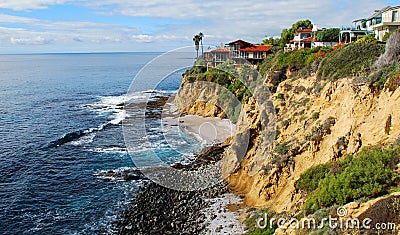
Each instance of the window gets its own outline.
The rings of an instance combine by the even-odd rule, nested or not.
[[[393,11],[392,14],[392,22],[396,22],[398,17],[398,11]]]
[[[243,51],[240,52],[240,57],[243,58],[248,58],[249,56],[249,52]]]
[[[303,39],[311,37],[311,33],[301,33],[301,34],[300,38]]]

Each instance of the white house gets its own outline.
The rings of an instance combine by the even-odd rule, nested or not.
[[[318,41],[315,37],[315,35],[318,31],[325,30],[323,29],[319,29],[316,24],[315,25],[314,23],[313,28],[301,29],[297,31],[294,35],[294,39],[289,42],[284,49],[286,51],[290,51],[307,48],[322,47],[331,47],[339,43],[337,42],[322,42]]]
[[[305,29],[301,29],[295,32],[294,35],[294,39],[292,40],[290,40],[289,44],[286,45],[285,50],[286,51],[291,51],[306,48],[311,48],[312,43],[314,40],[313,36],[312,38],[313,28],[307,28]]]
[[[372,31],[374,30],[373,26],[378,24],[382,23],[382,13],[391,7],[389,6],[386,7],[380,10],[375,10],[373,14],[373,15],[367,18],[359,19],[352,22],[355,23],[355,29],[358,30],[363,30]]]
[[[382,18],[381,22],[376,24],[372,25],[372,27],[374,30],[376,37],[379,41],[382,41],[385,35],[386,34],[394,31],[400,28],[400,18],[399,14],[400,10],[400,6],[394,6],[396,7],[391,7],[383,11],[382,12]]]

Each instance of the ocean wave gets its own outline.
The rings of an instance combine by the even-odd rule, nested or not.
[[[124,108],[125,103],[144,103],[151,100],[159,94],[164,96],[168,94],[173,94],[168,91],[150,90],[146,90],[148,91],[135,92],[131,94],[128,94],[116,96],[98,96],[98,102],[91,104],[87,104],[82,106],[82,108],[88,108],[93,110],[101,116],[107,116],[110,120],[111,125],[118,125],[122,123],[122,122],[127,116],[126,112]]]
[[[50,143],[46,148],[51,148],[58,147],[65,144],[69,144],[75,146],[79,146],[93,142],[97,132],[101,131],[108,126],[113,125],[120,125],[127,117],[126,111],[124,109],[124,104],[127,102],[145,102],[151,100],[153,96],[171,94],[177,91],[173,91],[147,90],[126,95],[112,96],[102,96],[98,97],[98,102],[91,104],[87,104],[80,107],[84,108],[88,108],[93,110],[102,116],[107,116],[108,122],[102,124],[95,128],[90,128],[76,131],[66,134],[60,138]]]
[[[144,175],[143,174],[139,169],[135,168],[124,167],[119,169],[111,170],[103,170],[93,175],[96,177],[104,180],[111,181],[126,181],[141,180],[145,179]]]
[[[68,144],[75,146],[79,146],[93,142],[94,139],[96,135],[94,134],[96,133],[91,133],[91,134],[84,136],[74,141],[69,142]]]
[[[126,112],[125,110],[121,110],[119,111],[114,113],[113,118],[109,123],[113,125],[118,125],[122,123],[122,121],[124,121],[126,117]]]
[[[118,153],[125,154],[127,153],[127,149],[124,147],[110,147],[108,148],[98,148],[90,149],[88,150],[92,152],[103,153]]]

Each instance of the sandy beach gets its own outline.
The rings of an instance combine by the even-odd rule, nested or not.
[[[180,131],[185,131],[189,134],[194,136],[201,141],[203,145],[208,146],[222,143],[229,137],[234,135],[236,129],[236,125],[229,120],[225,119],[210,117],[204,117],[192,115],[186,115],[186,116],[175,118],[177,117],[166,117],[162,119],[163,126],[167,126],[170,128],[179,128]]]

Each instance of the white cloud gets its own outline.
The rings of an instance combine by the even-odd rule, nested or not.
[[[262,40],[265,35],[273,36],[277,36],[283,28],[289,27],[296,21],[300,19],[309,19],[321,26],[330,27],[339,27],[343,25],[349,25],[354,19],[370,15],[374,9],[383,7],[387,5],[384,0],[358,0],[354,1],[336,0],[322,0],[318,1],[300,0],[280,0],[276,1],[268,0],[257,0],[245,1],[241,0],[219,1],[171,0],[167,1],[163,0],[97,0],[99,1],[86,3],[93,7],[114,6],[111,12],[107,9],[103,14],[108,14],[123,15],[137,17],[153,17],[173,19],[183,22],[190,22],[186,24],[169,25],[166,29],[157,33],[162,34],[167,34],[176,35],[181,38],[201,31],[205,33],[209,40],[226,40],[235,39],[239,37],[257,42]],[[147,37],[142,40],[146,42],[153,40]]]
[[[7,25],[0,28],[0,40],[5,44],[10,43],[13,45],[43,45],[53,43],[93,43],[97,44],[108,43],[118,43],[131,40],[130,37],[133,33],[137,33],[138,29],[129,27],[125,27],[117,24],[108,24],[82,21],[70,22],[57,21],[53,22],[34,18],[22,17],[4,14],[0,14],[0,24]],[[7,26],[16,24],[21,26],[18,28]],[[24,27],[35,28],[35,30],[29,30]]]
[[[11,41],[12,44],[17,45],[42,45],[49,44],[53,41],[51,39],[47,39],[42,37],[43,36],[36,36],[38,37],[30,38],[17,38],[11,37],[10,41]]]
[[[335,0],[322,0],[318,1],[300,0],[257,0],[245,1],[241,0],[219,1],[210,0],[206,1],[202,1],[188,0],[184,1],[180,0],[137,0],[133,1],[129,0],[100,0],[87,3],[91,6],[104,6],[117,5],[113,10],[114,14],[121,14],[130,16],[153,17],[159,17],[177,19],[198,19],[231,21],[236,22],[244,19],[255,20],[269,20],[270,17],[279,17],[274,19],[276,23],[285,18],[312,15],[317,15],[322,18],[336,14],[339,15],[344,11],[339,9],[339,5],[346,4],[348,5],[347,9],[351,9],[353,13],[369,11],[368,7],[373,6],[385,5],[384,1],[380,0],[368,0],[364,1],[360,0],[353,1]],[[107,15],[111,12],[103,12]]]
[[[0,23],[4,24],[11,23],[16,24],[14,23],[31,24],[35,22],[39,22],[39,20],[31,18],[17,16],[2,14],[0,14]]]
[[[217,44],[239,38],[256,43],[261,41],[265,35],[272,36],[278,36],[283,28],[289,27],[296,21],[300,19],[310,19],[321,27],[339,27],[343,25],[350,25],[354,19],[365,17],[370,15],[374,9],[380,9],[389,4],[383,0],[357,0],[353,1],[341,0],[321,0],[317,1],[301,0],[232,0],[228,1],[162,0],[58,0],[0,0],[0,8],[7,8],[15,10],[27,10],[42,9],[53,4],[77,4],[91,10],[106,22],[114,16],[139,17],[144,23],[138,28],[131,26],[129,21],[117,24],[80,21],[71,22],[42,20],[42,19],[0,14],[0,40],[3,44],[20,45],[42,45],[51,43],[55,45],[74,44],[93,46],[99,44],[113,44],[117,47],[123,44],[146,45],[155,45],[159,46],[172,45],[191,45],[193,33],[203,32],[206,36],[203,43]],[[13,24],[17,25],[20,29],[15,29]],[[165,23],[161,21],[165,19]]]
[[[45,9],[49,5],[63,4],[66,2],[63,0],[0,0],[0,8],[5,8],[15,10],[24,10],[41,9]]]

